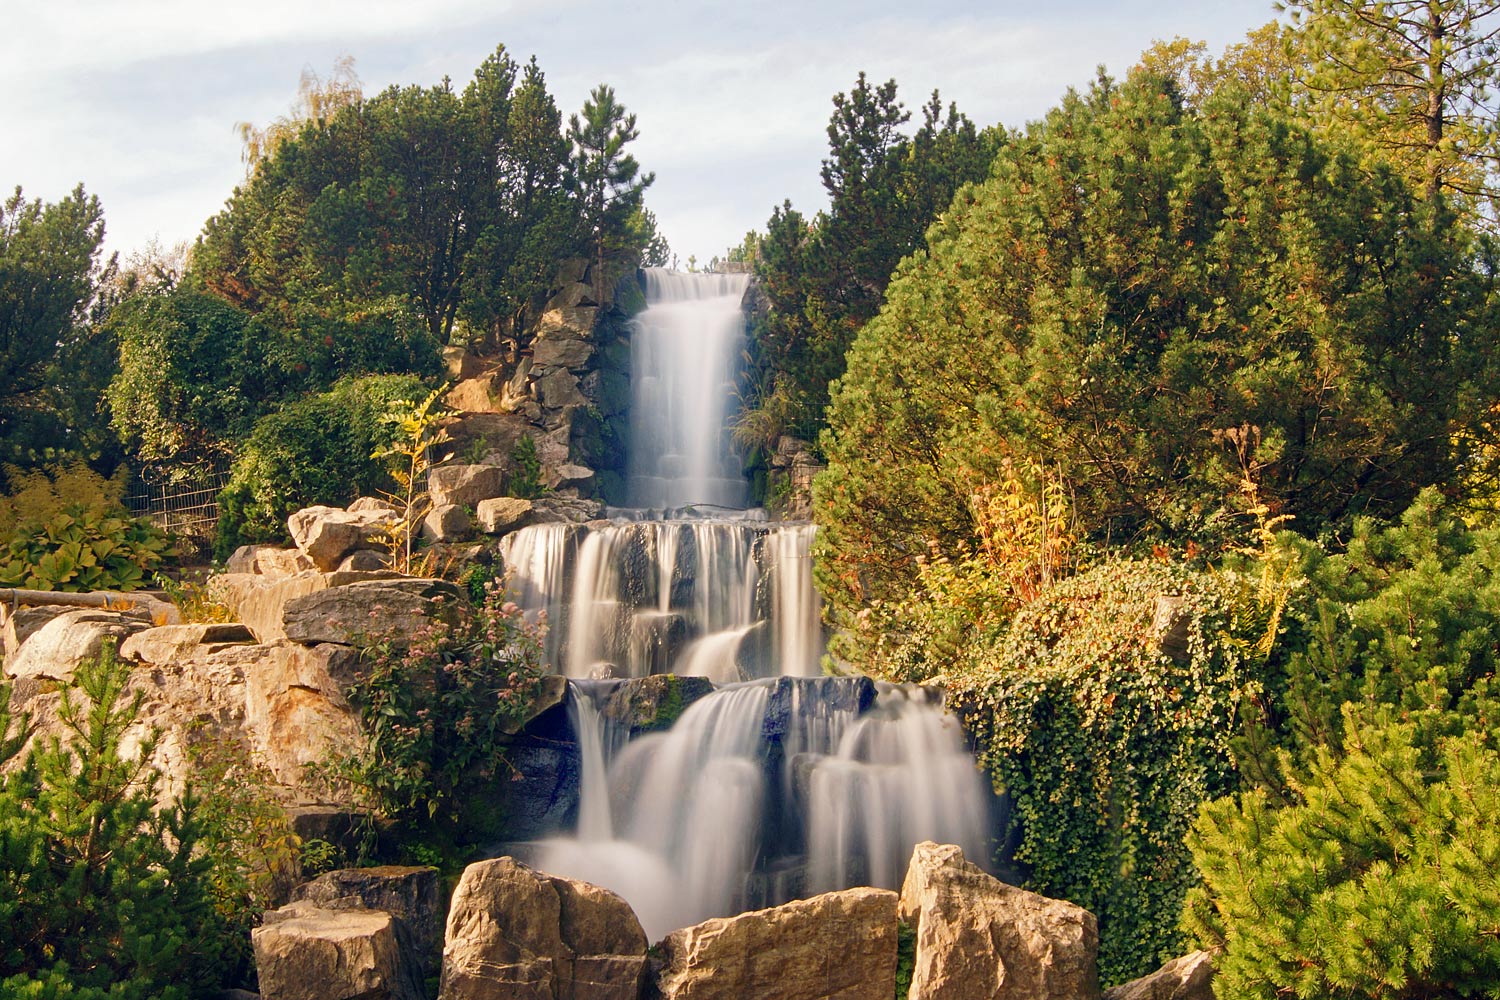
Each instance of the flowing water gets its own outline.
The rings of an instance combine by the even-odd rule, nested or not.
[[[567,711],[578,746],[580,781],[576,826],[569,834],[515,848],[542,869],[609,886],[631,902],[652,940],[678,927],[831,889],[863,884],[898,888],[913,845],[924,838],[959,844],[973,860],[989,855],[990,797],[956,723],[927,691],[819,675],[824,640],[811,570],[812,524],[768,521],[762,511],[744,510],[748,489],[726,429],[744,334],[744,275],[687,275],[647,270],[647,309],[634,321],[631,498],[638,506],[587,525],[538,525],[511,534],[501,546],[515,598],[530,615],[547,620],[549,660],[571,679]],[[667,730],[632,733],[615,702],[650,675],[667,674],[711,680],[715,689],[692,701]]]

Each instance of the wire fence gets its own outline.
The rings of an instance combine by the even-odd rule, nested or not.
[[[135,516],[148,518],[160,527],[176,535],[206,538],[213,536],[219,514],[218,496],[228,482],[230,474],[230,459],[224,457],[195,465],[169,467],[145,466],[133,470],[124,499],[127,509]]]

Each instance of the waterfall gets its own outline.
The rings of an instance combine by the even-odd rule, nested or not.
[[[644,508],[667,508],[698,504],[737,509],[746,506],[748,490],[738,457],[729,445],[729,425],[744,341],[744,318],[740,308],[749,277],[742,274],[684,274],[658,269],[645,269],[647,308],[634,319],[631,343],[632,384],[631,435],[628,488],[631,504]]]
[[[858,883],[898,888],[913,846],[923,838],[955,843],[976,861],[989,856],[990,794],[956,724],[930,692],[853,678],[819,677],[824,641],[812,571],[813,524],[768,521],[763,511],[738,510],[749,492],[727,435],[729,401],[743,336],[744,277],[647,271],[648,305],[634,326],[631,494],[639,509],[612,510],[607,522],[523,527],[500,546],[512,593],[530,618],[547,621],[549,660],[570,678],[567,716],[576,741],[580,777],[575,828],[542,842],[510,846],[543,869],[608,886],[630,901],[651,938],[699,921]],[[676,696],[681,715],[663,731],[653,717]],[[712,681],[667,681],[650,676],[667,673]],[[637,718],[635,697],[646,698],[648,722]]]

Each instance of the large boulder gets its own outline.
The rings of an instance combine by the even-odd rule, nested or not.
[[[609,890],[570,879],[539,873],[507,856],[467,867],[454,893],[448,915],[439,1000],[639,1000],[648,943],[638,921],[626,902]]]
[[[230,609],[236,619],[246,625],[261,643],[270,643],[287,638],[283,623],[285,607],[289,601],[326,588],[365,579],[395,577],[395,573],[385,572],[374,574],[328,574],[307,570],[288,577],[269,577],[256,574],[228,573],[215,577],[213,582],[216,592]]]
[[[528,499],[508,497],[498,497],[481,501],[477,507],[475,519],[480,531],[494,535],[503,535],[520,528],[528,522],[534,510],[534,503]]]
[[[464,507],[454,504],[447,504],[432,508],[423,519],[422,530],[422,538],[433,543],[445,543],[467,540],[473,533],[473,519]],[[484,505],[495,501],[485,500],[479,503],[479,510],[483,511]]]
[[[53,619],[77,609],[67,605],[42,605],[38,606],[16,605],[0,602],[0,640],[4,640],[0,654],[7,658],[14,657],[24,642],[33,634]]]
[[[506,474],[504,469],[495,465],[471,465],[460,464],[440,466],[428,472],[428,489],[435,507],[449,505],[476,508],[480,501],[505,494]]]
[[[900,896],[900,916],[916,930],[916,950],[909,1000],[1096,1000],[1100,995],[1097,972],[1097,922],[1091,912],[1066,901],[1051,899],[1005,884],[965,860],[960,847],[929,842],[916,845]]]
[[[394,918],[387,912],[351,909],[325,909],[303,901],[266,913],[264,925],[251,931],[262,1000],[426,1000],[417,968],[403,960]]]
[[[382,866],[367,868],[345,869],[325,873],[295,889],[292,895],[292,902],[305,902],[328,910],[367,910],[382,911],[394,917],[398,941],[409,961],[415,963],[423,979],[436,975],[440,969],[444,927],[445,901],[441,877],[437,869],[429,867]]]
[[[344,694],[358,666],[359,653],[350,647],[332,644],[305,645],[285,641],[257,648],[262,652],[244,670],[244,731],[257,759],[282,783],[294,788],[306,780],[308,765],[326,760],[331,754],[356,752],[360,745],[359,719]]]
[[[673,725],[689,705],[714,692],[713,683],[706,677],[657,674],[623,681],[611,692],[601,711],[601,715],[627,728],[632,738],[645,733],[665,731]]]
[[[270,545],[258,544],[241,546],[226,561],[225,572],[236,574],[242,573],[278,577],[291,576],[303,571],[316,568],[312,560],[298,548],[288,549]]]
[[[461,591],[451,583],[440,579],[394,578],[355,582],[340,586],[331,586],[287,601],[283,611],[282,626],[287,639],[304,644],[335,643],[346,645],[365,646],[388,640],[403,645],[421,628],[439,619],[451,621],[458,614],[464,599]]]
[[[398,527],[398,517],[388,509],[368,509],[353,511],[323,506],[314,506],[294,512],[288,519],[289,530],[299,550],[312,560],[317,568],[326,572],[335,570],[350,553],[363,549],[386,549],[390,531]]]
[[[144,613],[132,611],[111,611],[96,609],[76,609],[58,615],[45,623],[28,637],[14,656],[6,658],[5,673],[14,678],[25,678],[66,683],[70,681],[78,664],[99,654],[106,640],[118,644],[134,634],[151,627],[151,621]]]
[[[1212,985],[1214,969],[1211,953],[1204,951],[1198,951],[1170,961],[1156,971],[1144,977],[1110,988],[1103,993],[1103,1000],[1216,1000]]]
[[[886,890],[856,887],[733,917],[714,919],[671,933],[657,946],[663,960],[655,982],[663,1000],[887,1000],[895,994],[897,962],[897,894]]]

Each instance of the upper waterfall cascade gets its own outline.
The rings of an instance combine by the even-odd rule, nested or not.
[[[927,691],[819,675],[824,643],[811,563],[813,525],[769,520],[763,511],[744,509],[749,489],[728,428],[744,339],[745,276],[647,271],[647,308],[633,321],[630,495],[637,508],[610,510],[606,521],[528,526],[504,539],[501,552],[515,599],[531,617],[546,621],[548,662],[571,679],[567,712],[578,749],[578,804],[575,827],[568,835],[510,848],[544,869],[611,887],[631,902],[653,940],[678,926],[856,883],[898,887],[913,845],[925,838],[960,844],[971,859],[987,857],[990,798],[956,723]],[[668,731],[637,734],[600,708],[627,679],[659,674],[706,677],[719,688],[691,703]]]

